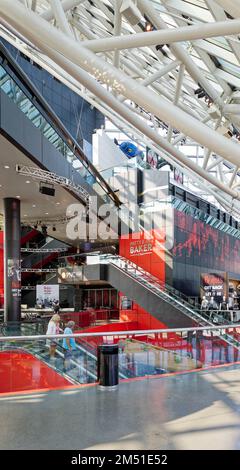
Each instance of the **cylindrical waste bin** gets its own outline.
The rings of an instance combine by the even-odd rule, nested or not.
[[[117,388],[118,383],[119,379],[118,374],[118,344],[103,344],[98,347],[98,376],[99,384],[100,388],[110,390]]]

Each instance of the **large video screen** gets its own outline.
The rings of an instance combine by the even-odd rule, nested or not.
[[[174,246],[172,251],[173,259],[173,285],[180,290],[190,295],[197,296],[200,294],[200,279],[202,273],[217,272],[227,272],[240,274],[240,241],[232,236],[227,234],[175,209],[174,212]]]

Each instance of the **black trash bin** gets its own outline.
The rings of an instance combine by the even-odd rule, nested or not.
[[[118,350],[118,344],[103,344],[98,347],[98,376],[99,384],[100,388],[105,389],[111,390],[116,389],[119,381]]]

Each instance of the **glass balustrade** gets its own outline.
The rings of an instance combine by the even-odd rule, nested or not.
[[[64,347],[62,335],[52,338],[42,335],[29,335],[30,329],[24,326],[21,330],[21,334],[12,336],[0,336],[0,393],[21,392],[33,390],[52,389],[79,386],[86,384],[96,384],[98,379],[98,346],[104,344],[119,344],[119,382],[137,378],[151,378],[163,376],[167,374],[177,374],[204,370],[215,366],[240,364],[240,326],[230,325],[223,326],[164,330],[141,330],[77,334],[67,336],[75,341],[75,347],[70,353]],[[225,340],[228,336],[232,338],[232,344]]]
[[[162,282],[132,262],[120,256],[104,255],[100,255],[100,262],[105,263],[111,263],[133,278],[134,279],[167,303],[172,305],[187,316],[193,320],[200,326],[204,326],[218,324],[228,324],[235,321],[233,317],[226,318],[226,322],[223,321],[224,317],[219,312],[215,312],[215,315],[209,314],[205,311],[198,308],[192,305],[184,298],[185,296],[170,286]],[[231,335],[225,334],[224,337],[229,344],[235,344]]]
[[[33,98],[26,96],[27,91],[23,91],[20,87],[7,72],[1,64],[0,66],[0,88],[17,106],[26,117],[31,121],[33,125],[39,129],[42,134],[66,159],[88,184],[92,186],[95,191],[107,202],[111,201],[108,192],[96,175],[91,172],[87,164],[84,160],[80,161],[70,147],[57,130],[43,115],[38,107],[32,102]]]

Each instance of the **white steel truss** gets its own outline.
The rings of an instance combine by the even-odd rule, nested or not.
[[[67,251],[69,249],[67,248],[32,248],[21,248],[21,252],[26,253],[62,253]]]
[[[21,175],[30,177],[36,180],[39,180],[44,183],[48,183],[54,185],[58,185],[72,191],[75,194],[82,199],[87,203],[89,203],[89,194],[85,189],[80,186],[73,183],[73,182],[66,178],[49,171],[43,170],[37,167],[30,167],[22,165],[16,164],[16,171]]]
[[[0,34],[22,51],[82,96],[112,121],[117,127],[140,143],[148,145],[167,161],[182,170],[193,183],[200,193],[210,193],[224,207],[236,215],[240,216],[240,110],[240,2],[235,0],[134,0],[127,2],[135,13],[135,20],[125,7],[126,2],[122,0],[38,0],[31,1],[0,0],[0,12],[3,19]],[[195,158],[182,151],[182,140],[190,147],[198,144],[204,150],[204,158]]]
[[[21,268],[21,272],[23,273],[27,272],[26,273],[55,273],[59,270],[55,269],[52,269],[48,268],[50,269],[38,268]]]

